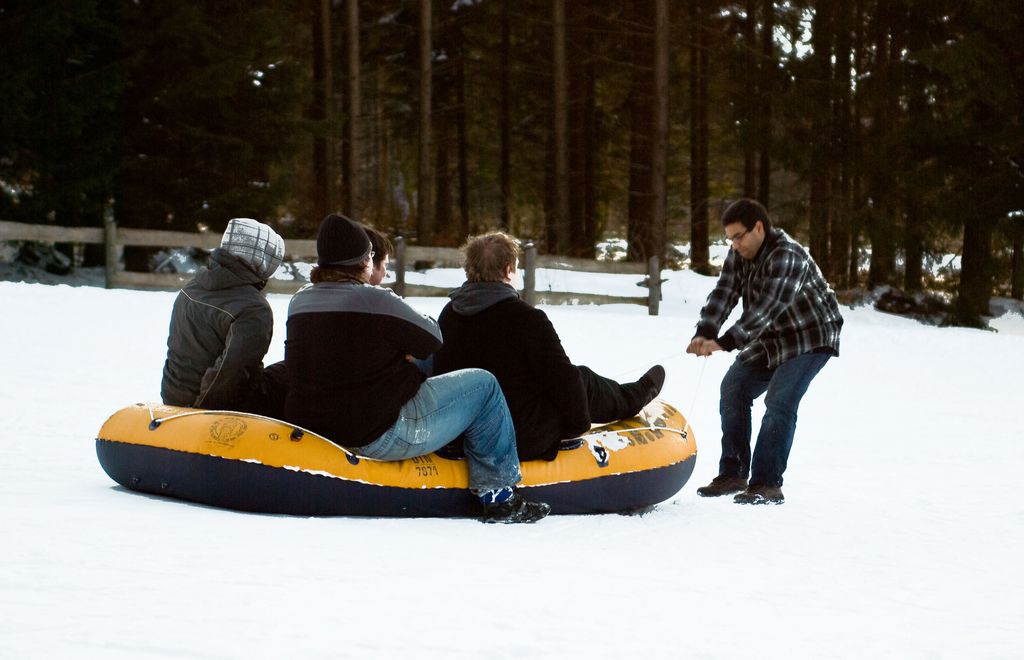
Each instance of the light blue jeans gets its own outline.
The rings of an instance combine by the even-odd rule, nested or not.
[[[359,455],[378,460],[399,460],[431,454],[464,433],[464,447],[469,470],[470,489],[481,491],[513,486],[521,480],[514,430],[507,404],[499,385],[493,375],[481,369],[464,369],[427,379],[420,387],[416,395],[404,405],[395,424],[376,440],[356,450]]]

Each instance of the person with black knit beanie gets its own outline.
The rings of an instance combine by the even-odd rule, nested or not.
[[[344,216],[332,214],[323,219],[317,238],[318,260],[311,274],[312,285],[298,291],[289,304],[285,361],[290,381],[285,418],[365,457],[385,461],[408,459],[431,454],[460,436],[464,437],[470,488],[479,498],[485,522],[515,523],[536,521],[547,515],[551,508],[545,503],[527,501],[515,487],[521,478],[512,422],[505,400],[495,378],[484,370],[470,369],[429,378],[412,361],[426,359],[443,345],[436,321],[415,311],[393,292],[370,284],[374,253],[369,237],[359,224]]]

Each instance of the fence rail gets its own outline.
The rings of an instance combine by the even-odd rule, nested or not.
[[[646,305],[651,315],[657,315],[660,301],[660,268],[656,257],[652,257],[647,263],[600,261],[554,255],[538,255],[535,245],[527,241],[524,245],[524,282],[523,297],[529,304],[607,304],[626,303]],[[213,248],[220,246],[221,234],[212,232],[193,233],[176,231],[122,228],[109,219],[104,227],[65,227],[0,221],[0,241],[31,241],[53,243],[100,243],[106,246],[106,288],[122,288],[176,290],[192,278],[192,274],[130,272],[120,268],[123,246]],[[649,295],[633,297],[569,292],[536,291],[536,268],[598,273],[646,275]],[[400,296],[445,297],[451,288],[406,283],[405,276],[410,264],[455,267],[461,266],[461,252],[455,248],[408,245],[402,237],[396,237],[393,264],[396,281],[390,285]],[[316,258],[316,244],[315,240],[287,239],[285,260],[309,261]],[[300,279],[290,280],[270,279],[266,291],[276,293],[293,293],[307,282]]]

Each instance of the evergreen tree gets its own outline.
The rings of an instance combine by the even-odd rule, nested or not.
[[[222,2],[211,0],[185,0],[174,3],[150,2],[127,3],[123,18],[126,48],[130,56],[127,88],[121,97],[119,119],[122,136],[120,180],[117,195],[117,220],[127,226],[193,230],[200,224],[219,230],[229,218],[242,215],[271,220],[294,192],[292,174],[282,167],[298,147],[306,76],[302,65],[289,50],[289,31],[281,28],[299,19],[273,2]]]
[[[0,218],[28,222],[46,222],[66,226],[101,225],[103,210],[111,196],[118,165],[116,103],[126,81],[122,44],[123,32],[117,21],[117,3],[98,0],[36,0],[5,2],[0,9],[0,98],[3,104],[0,120]]]

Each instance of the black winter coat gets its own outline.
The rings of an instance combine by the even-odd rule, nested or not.
[[[261,290],[265,282],[243,261],[221,249],[211,252],[210,269],[201,272],[179,292],[174,304],[169,328],[168,349],[161,387],[161,396],[165,404],[210,409],[244,410],[253,391],[257,388],[262,370],[262,360],[268,349],[273,334],[273,317],[271,308]]]
[[[514,289],[508,284],[488,282],[466,284],[451,294],[452,299],[441,312],[438,322],[445,342],[434,358],[434,372],[439,374],[466,368],[482,368],[492,373],[498,381],[506,398],[514,423],[520,460],[555,457],[560,439],[576,437],[591,427],[586,391],[578,369],[570,361],[547,315],[520,300]]]
[[[398,421],[402,408],[418,391],[425,378],[422,371],[406,359],[406,354],[424,360],[441,346],[441,338],[435,321],[418,313],[388,289],[350,282],[321,282],[298,291],[289,304],[285,360],[291,387],[286,398],[285,419],[347,447],[357,448],[373,442]]]

